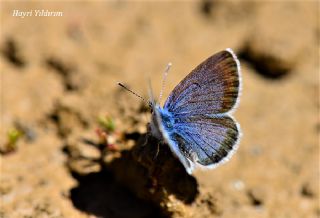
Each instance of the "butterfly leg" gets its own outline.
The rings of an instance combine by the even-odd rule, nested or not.
[[[145,137],[144,136],[144,141],[142,145],[140,146],[144,147],[148,144],[149,138],[150,137],[147,133]]]
[[[159,153],[160,147],[160,142],[157,143],[157,148],[156,153],[153,159],[154,161],[156,159]]]

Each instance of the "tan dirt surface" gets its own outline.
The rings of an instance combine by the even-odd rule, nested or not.
[[[0,181],[0,218],[33,217],[39,218],[86,217],[124,218],[133,217],[162,217],[283,218],[320,217],[319,186],[319,135],[320,131],[319,108],[319,44],[320,32],[319,1],[235,1],[163,1],[151,2],[145,1],[127,2],[51,1],[17,2],[2,1],[0,5],[0,72],[1,76]],[[166,145],[161,145],[157,151],[157,142],[151,139],[146,141],[145,135],[150,116],[147,106],[139,99],[117,86],[119,80],[144,97],[148,99],[148,81],[150,77],[155,96],[160,92],[163,72],[168,61],[173,63],[167,81],[164,97],[195,67],[209,56],[228,47],[232,48],[239,57],[241,63],[243,87],[240,104],[234,115],[241,126],[243,134],[238,150],[229,162],[213,170],[196,170],[193,176],[187,175],[178,161],[174,158]],[[106,136],[109,144],[105,145],[101,121],[106,115],[114,121],[115,129]],[[35,10],[63,12],[63,16],[35,16]],[[32,16],[13,16],[14,10],[33,12]],[[21,135],[15,143],[12,137],[15,132]]]

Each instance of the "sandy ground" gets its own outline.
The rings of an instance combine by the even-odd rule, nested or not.
[[[301,3],[293,1],[255,3],[251,1],[231,2],[121,2],[62,2],[58,3],[38,2],[5,2],[1,1],[1,14],[0,60],[1,66],[1,119],[0,142],[1,149],[0,208],[0,217],[171,217],[256,217],[278,217],[282,218],[320,217],[319,196],[319,135],[320,131],[319,114],[319,3],[315,1]],[[241,125],[243,133],[239,149],[229,162],[214,170],[206,171],[196,171],[192,177],[185,174],[166,146],[161,146],[158,158],[150,158],[154,143],[140,150],[150,115],[141,101],[118,87],[116,82],[121,81],[144,97],[148,96],[148,77],[151,81],[154,93],[159,93],[164,69],[168,61],[173,63],[167,82],[164,96],[199,63],[214,53],[228,47],[232,48],[238,55],[242,66],[243,88],[240,105],[234,115]],[[108,141],[115,140],[116,149],[102,147],[96,131],[99,126],[97,119],[107,114],[115,121],[115,132],[110,134]],[[63,11],[63,17],[41,17],[33,15],[24,18],[12,16],[14,10],[26,11],[38,10]],[[12,145],[13,151],[8,151],[9,135],[15,130],[23,135]],[[150,176],[149,166],[157,166],[164,173]],[[135,160],[143,158],[141,164]]]

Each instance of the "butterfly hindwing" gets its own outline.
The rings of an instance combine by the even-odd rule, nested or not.
[[[194,162],[206,167],[214,166],[226,159],[236,150],[237,144],[239,137],[239,128],[233,118],[226,116],[211,117],[205,116],[199,117],[192,117],[180,118],[174,125],[175,131],[169,137],[178,147],[181,153],[193,162]]]

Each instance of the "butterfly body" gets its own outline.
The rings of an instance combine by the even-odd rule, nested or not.
[[[185,168],[190,175],[196,165],[204,168],[211,168],[215,167],[229,159],[236,149],[240,136],[240,129],[239,125],[230,114],[238,103],[241,86],[240,64],[237,58],[231,49],[227,49],[210,57],[202,63],[183,79],[170,94],[163,107],[153,102],[151,105],[153,110],[151,125],[151,131],[152,135],[168,144],[174,155],[178,158]]]

